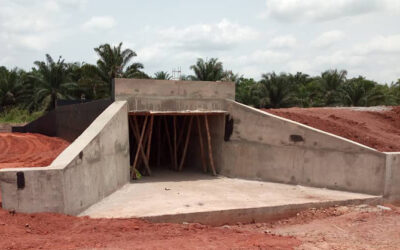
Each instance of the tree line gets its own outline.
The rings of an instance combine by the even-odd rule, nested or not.
[[[68,63],[61,56],[55,61],[50,55],[46,55],[46,61],[34,61],[34,67],[29,71],[16,68],[10,70],[5,67],[0,67],[0,112],[5,112],[15,107],[33,112],[40,110],[50,110],[56,108],[57,100],[64,99],[72,100],[81,99],[92,100],[110,97],[112,79],[117,77],[145,79],[164,79],[169,80],[173,78],[167,71],[160,71],[151,76],[145,74],[143,64],[131,60],[138,55],[132,49],[122,49],[122,43],[116,46],[108,44],[103,44],[93,50],[99,57],[96,64],[80,63],[76,62]],[[312,76],[299,72],[295,74],[273,72],[262,74],[261,80],[257,81],[251,78],[246,78],[223,68],[223,64],[216,57],[207,60],[199,59],[189,68],[193,71],[193,75],[181,76],[180,80],[215,81],[233,81],[236,85],[236,101],[259,108],[277,108],[297,106],[303,107],[400,105],[400,79],[391,84],[380,84],[361,76],[353,78],[347,78],[347,70],[328,70],[317,76]]]

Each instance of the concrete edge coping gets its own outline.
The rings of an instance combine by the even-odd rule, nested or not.
[[[236,104],[244,108],[246,108],[252,110],[252,111],[262,115],[275,118],[307,129],[316,132],[332,137],[333,137],[339,140],[344,141],[346,142],[362,148],[366,150],[373,151],[371,152],[385,155],[387,153],[385,152],[381,152],[375,149],[359,143],[348,139],[328,132],[312,127],[306,125],[298,122],[269,113],[241,103],[229,99],[225,99],[225,101],[227,101],[231,103]]]
[[[121,80],[135,82],[157,82],[163,84],[172,84],[170,83],[181,85],[185,85],[190,84],[194,85],[205,84],[210,84],[225,85],[229,85],[236,86],[235,82],[231,81],[200,81],[180,80],[170,80],[150,79],[141,79],[123,78],[115,78],[115,81]]]
[[[54,161],[48,166],[40,167],[32,167],[10,168],[1,169],[0,172],[17,172],[22,171],[26,172],[33,171],[41,171],[60,170],[65,168],[78,156],[81,151],[85,149],[90,142],[95,138],[110,121],[116,112],[120,110],[128,102],[124,101],[115,101],[104,110],[89,126],[80,136],[58,155]]]

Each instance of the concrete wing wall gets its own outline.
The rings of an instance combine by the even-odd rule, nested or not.
[[[232,82],[218,82],[196,81],[182,81],[164,80],[142,79],[131,79],[115,78],[115,94],[116,98],[127,97],[153,97],[188,98],[201,99],[205,98],[216,99],[235,99],[235,84]]]
[[[362,145],[286,119],[275,116],[227,99],[227,109],[234,120],[234,129],[230,141],[223,144],[222,153],[222,161],[220,173],[229,176],[312,186],[373,194],[383,194],[385,173],[385,165],[386,155]]]
[[[0,170],[0,187],[2,195],[3,208],[20,212],[54,212],[72,214],[76,214],[110,194],[129,181],[129,144],[127,110],[127,102],[121,101],[112,104],[102,113],[93,122],[78,138],[54,160],[51,166],[43,168],[33,168],[7,169]],[[23,172],[25,180],[25,187],[18,189],[17,184],[17,172]]]

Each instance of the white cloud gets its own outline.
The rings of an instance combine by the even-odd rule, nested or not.
[[[297,40],[294,36],[290,35],[286,35],[284,36],[280,36],[273,38],[269,44],[269,47],[274,48],[294,48],[297,44]]]
[[[10,49],[16,47],[37,50],[42,50],[48,46],[51,42],[54,42],[63,37],[66,32],[62,28],[66,21],[66,16],[65,11],[71,9],[83,9],[87,0],[49,0],[45,1],[35,0],[30,1],[26,0],[12,1],[0,0],[0,44]]]
[[[283,21],[316,20],[330,20],[347,16],[353,16],[372,12],[383,9],[385,5],[383,4],[381,0],[267,0],[266,5],[267,8],[265,16],[270,16],[279,20]],[[391,0],[383,0],[388,2]],[[390,1],[394,3],[394,0]]]
[[[85,30],[106,30],[111,29],[116,26],[116,22],[114,18],[110,16],[96,16],[92,17],[86,22],[82,25],[82,28]]]
[[[400,34],[394,34],[396,35],[383,36],[379,36],[375,38],[374,38],[368,42],[356,45],[355,48],[356,51],[361,54],[382,53],[400,53]]]
[[[341,41],[345,36],[344,32],[343,32],[339,30],[333,30],[331,31],[325,32],[312,41],[312,45],[322,48],[331,46],[332,45],[339,41]]]
[[[242,64],[253,64],[280,63],[287,62],[291,57],[290,53],[279,52],[272,50],[257,50],[250,54],[251,55],[246,55],[238,57],[238,61]]]
[[[355,54],[350,51],[338,50],[333,53],[322,55],[316,57],[315,60],[316,65],[319,65],[324,66],[330,68],[338,68],[357,67],[366,62],[366,58],[363,56]]]
[[[212,24],[200,24],[188,26],[184,28],[180,28],[172,27],[159,31],[162,40],[172,45],[177,48],[196,50],[222,50],[227,49],[235,45],[246,41],[250,41],[255,39],[259,36],[259,32],[251,27],[239,25],[240,24],[233,23],[226,19],[224,19],[218,23]]]

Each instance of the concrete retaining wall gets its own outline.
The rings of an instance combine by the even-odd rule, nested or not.
[[[375,150],[349,140],[279,117],[261,111],[235,102],[227,99],[227,109],[234,120],[234,130],[230,141],[223,144],[222,151],[222,161],[220,173],[227,176],[262,180],[319,187],[379,195],[384,193],[386,155]]]
[[[13,132],[32,133],[40,133],[49,136],[54,136],[62,138],[70,142],[74,141],[79,136],[112,102],[111,100],[105,99],[103,100],[99,100],[83,103],[60,106],[37,119],[24,126],[15,126],[12,130]]]
[[[65,150],[57,157],[49,167],[39,168],[0,169],[0,188],[2,192],[3,208],[20,212],[55,212],[75,215],[110,194],[129,181],[129,145],[127,111],[127,102],[120,101],[112,104]],[[17,172],[23,172],[25,180],[25,187],[19,190],[17,186]]]

